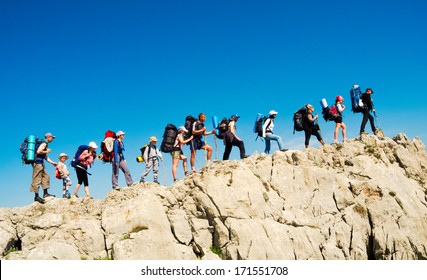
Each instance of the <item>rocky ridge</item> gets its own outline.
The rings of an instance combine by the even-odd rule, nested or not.
[[[141,259],[224,259],[267,260],[271,259],[302,260],[308,259],[347,260],[385,259],[390,260],[427,259],[427,192],[426,177],[427,157],[425,145],[417,138],[411,140],[403,133],[392,138],[379,139],[375,136],[365,135],[360,139],[353,139],[343,144],[329,145],[316,149],[277,151],[273,155],[257,154],[240,161],[217,161],[207,164],[200,172],[175,183],[171,188],[147,184],[110,192],[104,200],[70,199],[50,199],[43,205],[35,203],[21,208],[0,208],[0,254],[2,259],[113,259],[118,260]]]

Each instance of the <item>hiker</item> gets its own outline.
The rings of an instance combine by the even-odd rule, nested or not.
[[[364,106],[362,108],[363,117],[360,129],[360,135],[365,134],[366,134],[365,129],[365,127],[368,121],[369,120],[372,131],[375,135],[377,130],[375,126],[374,119],[370,112],[371,111],[375,113],[375,109],[373,107],[373,102],[371,96],[373,94],[373,90],[371,88],[367,88],[365,92],[365,93],[362,94],[361,99],[362,101]]]
[[[50,178],[48,174],[45,169],[44,161],[46,161],[54,166],[58,165],[47,156],[52,150],[48,148],[48,144],[52,142],[55,137],[51,132],[45,134],[45,138],[38,148],[36,152],[35,160],[32,164],[33,169],[31,186],[30,188],[30,192],[34,192],[35,196],[34,201],[38,202],[42,204],[45,203],[44,198],[51,197],[56,197],[48,193],[48,189],[50,188]],[[42,199],[39,195],[39,189],[40,185],[42,186],[44,194]]]
[[[178,134],[175,141],[174,146],[175,150],[171,152],[172,160],[172,173],[174,181],[174,182],[178,181],[176,173],[176,171],[179,161],[182,160],[183,167],[185,175],[188,175],[189,173],[187,170],[187,158],[183,153],[182,149],[183,145],[189,143],[193,138],[192,134],[189,139],[185,140],[184,139],[184,134],[189,132],[188,131],[184,126],[180,126],[178,129]]]
[[[325,145],[325,143],[322,138],[320,132],[320,128],[318,124],[316,122],[318,118],[318,114],[317,114],[313,117],[314,108],[311,104],[307,104],[306,107],[307,109],[305,115],[304,113],[303,122],[303,129],[305,133],[305,147],[308,148],[310,139],[312,135],[316,136],[318,141],[323,145]]]
[[[145,182],[145,178],[152,168],[153,170],[153,175],[154,183],[159,184],[158,177],[159,162],[158,159],[163,160],[162,154],[161,154],[160,150],[156,147],[157,139],[155,136],[151,136],[149,140],[149,145],[145,149],[143,157],[145,161],[146,165],[145,171],[144,172],[141,177],[140,182],[140,183],[144,183]]]
[[[225,133],[223,141],[224,141],[225,148],[223,156],[223,160],[228,160],[233,146],[237,146],[239,148],[240,152],[240,158],[243,159],[247,157],[248,157],[245,152],[245,148],[244,143],[236,134],[236,127],[235,123],[237,122],[240,117],[236,114],[235,114],[230,117],[228,125],[228,129]]]
[[[71,196],[69,192],[69,188],[70,186],[71,188],[72,184],[70,177],[69,178],[70,173],[67,169],[67,165],[66,167],[65,162],[68,158],[68,155],[64,153],[61,153],[58,158],[59,158],[59,162],[57,164],[57,171],[59,174],[63,182],[63,188],[62,197],[65,198],[70,198]]]
[[[127,166],[127,163],[123,153],[124,149],[125,150],[123,141],[125,133],[121,130],[116,133],[116,139],[114,143],[113,149],[114,155],[112,162],[112,188],[115,190],[119,190],[118,183],[119,173],[119,169],[121,169],[125,176],[125,180],[128,187],[133,184],[133,180],[129,170]]]
[[[78,181],[75,187],[74,194],[75,198],[79,198],[78,193],[79,189],[82,184],[84,185],[84,190],[87,198],[92,199],[89,189],[88,174],[87,169],[91,167],[91,165],[96,157],[96,153],[95,151],[98,147],[95,142],[90,142],[88,145],[88,149],[85,150],[78,156],[76,168],[75,169]]]
[[[336,124],[334,132],[334,138],[333,143],[336,144],[338,143],[338,133],[340,128],[342,129],[342,133],[343,141],[344,143],[347,139],[346,138],[346,126],[343,121],[342,114],[342,113],[345,109],[345,105],[343,105],[344,99],[343,97],[338,95],[337,97],[336,95],[335,105],[337,112],[337,116],[334,120]]]
[[[273,110],[269,111],[269,116],[265,121],[262,128],[262,136],[265,140],[265,148],[264,152],[267,154],[270,154],[271,140],[276,141],[277,141],[278,146],[280,151],[287,151],[287,149],[284,149],[283,146],[282,138],[278,135],[273,134],[274,123],[274,119],[275,119],[278,113],[277,111]]]
[[[209,132],[206,131],[206,126],[205,128],[204,123],[206,120],[206,116],[204,113],[200,113],[198,117],[198,120],[193,123],[192,131],[193,139],[191,142],[190,146],[191,154],[190,160],[191,168],[193,173],[197,172],[194,166],[195,166],[195,159],[197,150],[203,149],[208,152],[207,153],[207,160],[210,161],[212,153],[212,147],[207,144],[202,140],[202,136],[205,136],[210,135],[215,133],[215,129]]]

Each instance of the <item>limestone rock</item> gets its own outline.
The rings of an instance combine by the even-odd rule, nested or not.
[[[106,259],[129,260],[133,259],[212,260],[224,259],[263,260],[281,259],[290,260],[353,260],[384,259],[388,260],[427,259],[427,157],[425,145],[417,138],[411,140],[402,132],[393,138],[379,139],[371,134],[336,145],[326,145],[317,149],[309,148],[302,151],[290,150],[285,152],[277,151],[272,155],[256,154],[246,159],[237,161],[215,161],[206,165],[201,171],[173,184],[171,188],[149,184],[130,187],[110,192],[104,200],[72,199],[49,199],[45,205],[34,203],[20,208],[0,209],[0,258],[13,260],[28,259],[50,260],[59,259]]]

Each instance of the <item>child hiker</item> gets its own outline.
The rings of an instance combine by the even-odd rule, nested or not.
[[[158,180],[159,159],[163,161],[163,158],[161,153],[159,149],[156,147],[157,139],[155,136],[151,136],[149,140],[150,144],[148,146],[145,150],[143,155],[146,165],[145,171],[144,172],[141,177],[140,182],[140,183],[144,183],[145,182],[145,178],[153,167],[153,171],[154,183],[159,184],[160,184]]]
[[[69,188],[72,184],[70,177],[69,178],[70,173],[67,169],[65,162],[68,158],[68,155],[62,152],[59,156],[59,161],[57,165],[57,171],[59,174],[63,182],[63,198],[68,198],[68,200],[71,196],[69,192]]]

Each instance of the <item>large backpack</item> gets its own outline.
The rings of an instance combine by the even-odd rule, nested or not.
[[[304,115],[305,115],[307,111],[307,107],[305,105],[302,107],[294,113],[293,117],[294,127],[293,134],[295,134],[295,131],[303,131],[303,129]]]
[[[338,109],[337,108],[335,104],[329,107],[326,107],[322,109],[322,114],[325,121],[332,121],[336,119],[339,115]]]
[[[256,129],[255,133],[257,133],[259,137],[262,137],[263,128],[265,121],[269,118],[266,116],[259,116],[261,117],[257,118],[256,125]]]
[[[87,145],[80,145],[77,150],[74,156],[72,161],[70,163],[71,166],[75,168],[77,167],[79,160],[78,160],[82,152],[86,150],[89,150],[89,146]]]
[[[178,131],[175,125],[171,124],[167,124],[164,131],[163,138],[160,148],[161,152],[170,153],[175,150],[178,150],[174,146],[178,133]]]
[[[116,136],[115,132],[111,130],[107,130],[105,134],[104,135],[104,139],[101,143],[101,148],[102,158],[101,158],[103,162],[112,162],[114,157],[114,141],[116,140]]]
[[[218,128],[218,131],[216,135],[218,139],[224,139],[225,134],[228,130],[229,120],[227,118],[223,118],[218,125],[217,130]]]
[[[362,93],[361,89],[359,85],[353,85],[350,91],[350,96],[351,100],[352,108],[353,113],[362,112],[363,106],[363,104],[361,98],[362,97]]]
[[[187,139],[191,137],[193,128],[193,123],[197,121],[197,118],[194,117],[190,115],[186,117],[184,126],[188,132],[184,135],[184,139]]]
[[[24,164],[31,164],[35,162],[37,150],[42,143],[46,143],[45,139],[40,139],[34,135],[30,135],[24,139],[20,146],[20,151],[22,155],[21,157],[23,165]]]

